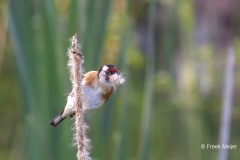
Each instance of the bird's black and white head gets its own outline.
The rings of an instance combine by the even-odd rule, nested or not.
[[[105,65],[100,68],[98,72],[98,77],[100,82],[106,85],[111,85],[116,86],[123,83],[125,80],[122,75],[123,74],[120,74],[118,70],[114,65],[108,64],[109,65]]]

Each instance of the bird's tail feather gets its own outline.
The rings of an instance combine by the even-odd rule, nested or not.
[[[53,118],[49,123],[50,126],[51,124],[53,128],[54,126],[54,128],[66,118],[67,117],[62,118],[62,115],[64,111],[64,108],[60,113]]]

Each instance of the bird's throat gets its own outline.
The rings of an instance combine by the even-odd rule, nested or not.
[[[107,81],[109,81],[109,77],[107,75],[105,79]]]

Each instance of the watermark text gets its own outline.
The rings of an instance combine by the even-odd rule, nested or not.
[[[204,149],[226,149],[233,150],[237,148],[237,145],[229,144],[215,144],[217,145],[209,144],[201,144],[201,148]]]

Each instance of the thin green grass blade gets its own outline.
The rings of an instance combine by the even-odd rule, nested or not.
[[[147,47],[146,64],[145,87],[144,91],[145,95],[143,105],[142,115],[141,120],[142,121],[141,128],[141,135],[139,153],[139,159],[144,160],[149,159],[150,155],[150,138],[151,122],[150,124],[151,118],[152,103],[153,91],[153,83],[154,73],[155,63],[154,65],[155,59],[155,47],[154,43],[156,19],[157,8],[157,4],[156,1],[152,0],[149,2],[148,17],[149,21],[148,25],[147,38]]]

